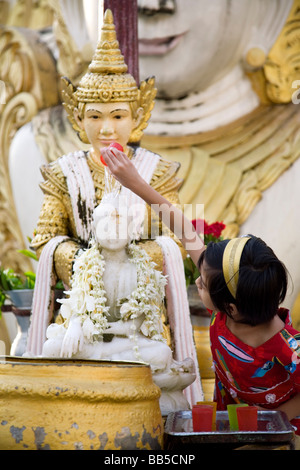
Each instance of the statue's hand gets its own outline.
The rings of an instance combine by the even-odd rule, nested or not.
[[[110,334],[119,335],[126,335],[124,324],[125,323],[121,320],[119,320],[115,322],[109,322],[108,325],[106,332]]]
[[[80,320],[77,318],[71,318],[70,322],[62,343],[61,349],[60,356],[70,358],[75,354],[82,349],[84,342],[84,338],[82,328],[80,324]]]
[[[120,335],[129,337],[131,335],[136,331],[140,331],[139,330],[144,319],[144,318],[143,314],[141,316],[133,320],[123,321],[124,320],[119,320],[115,322],[112,322],[108,323],[108,328],[106,332],[112,334],[116,335]]]

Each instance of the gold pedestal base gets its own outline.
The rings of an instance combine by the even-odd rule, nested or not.
[[[163,424],[159,405],[160,389],[153,383],[150,367],[144,364],[125,362],[112,362],[32,359],[5,357],[0,364],[0,450],[9,450],[41,449],[50,450],[110,450],[161,449],[163,444]]]

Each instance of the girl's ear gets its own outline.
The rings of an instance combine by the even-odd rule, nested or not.
[[[239,316],[239,313],[235,304],[231,303],[228,306],[228,311],[231,316],[233,320]]]

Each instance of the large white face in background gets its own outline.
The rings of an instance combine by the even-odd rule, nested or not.
[[[164,2],[172,8],[167,12],[153,10],[153,4],[159,5],[159,0],[138,0],[139,12],[138,24],[140,67],[140,76],[142,80],[150,76],[155,76],[160,97],[171,98],[177,98],[182,97],[194,91],[202,91],[220,79],[240,61],[248,45],[252,40],[253,36],[259,39],[258,30],[261,20],[268,21],[275,14],[273,10],[277,3],[273,0],[231,0],[168,0]],[[148,7],[148,12],[140,7]]]

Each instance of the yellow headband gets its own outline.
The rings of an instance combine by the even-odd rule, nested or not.
[[[237,286],[239,275],[239,268],[242,252],[246,243],[252,237],[243,237],[239,238],[235,238],[229,241],[224,250],[222,265],[223,265],[223,273],[227,287],[234,298],[236,297]]]

